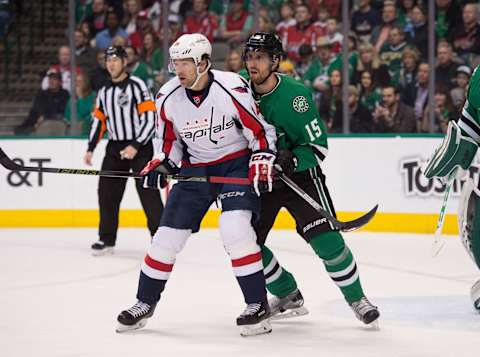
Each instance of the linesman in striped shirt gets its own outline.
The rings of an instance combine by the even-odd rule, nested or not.
[[[153,156],[153,150],[152,139],[154,135],[156,111],[152,96],[144,82],[137,77],[129,75],[126,71],[126,52],[122,46],[108,47],[105,51],[106,67],[111,77],[111,81],[99,90],[96,101],[96,105],[92,115],[92,125],[89,137],[88,148],[83,160],[88,165],[92,165],[93,150],[106,132],[108,133],[108,143],[106,147],[106,152],[102,165],[102,170],[140,171]],[[98,190],[100,211],[99,240],[91,246],[94,255],[104,255],[112,252],[116,242],[120,204],[126,187],[126,178],[116,178],[100,177]],[[143,208],[147,217],[147,224],[152,237],[155,233],[159,224],[163,208],[159,191],[144,189],[141,180],[136,180],[136,187]]]

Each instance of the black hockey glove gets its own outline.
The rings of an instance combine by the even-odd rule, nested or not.
[[[141,170],[141,174],[146,176],[143,180],[143,187],[153,189],[160,189],[165,187],[169,184],[165,175],[172,175],[177,174],[180,170],[175,164],[174,162],[168,159],[161,161],[157,159],[149,161],[142,171]]]
[[[279,150],[274,164],[275,167],[280,166],[282,173],[289,177],[293,174],[297,165],[296,159],[293,154],[290,150]],[[284,186],[283,181],[280,180],[276,174],[274,176],[273,188],[276,189],[283,188]]]

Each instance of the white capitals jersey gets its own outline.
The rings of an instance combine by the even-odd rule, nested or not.
[[[157,156],[161,159],[167,157],[177,164],[181,162],[184,167],[193,166],[205,166],[221,162],[245,155],[250,151],[265,150],[275,151],[275,129],[263,119],[253,99],[251,91],[246,81],[236,73],[212,70],[210,74],[210,86],[204,91],[202,96],[196,96],[181,86],[177,77],[173,78],[160,89],[156,96],[156,108],[158,113],[157,134],[159,146]]]

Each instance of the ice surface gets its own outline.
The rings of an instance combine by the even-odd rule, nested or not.
[[[0,355],[7,357],[71,357],[90,356],[100,357],[173,356],[263,356],[349,356],[353,357],[374,356],[477,356],[480,352],[480,315],[473,310],[469,297],[470,286],[480,275],[457,238],[448,238],[446,245],[437,258],[430,258],[431,236],[357,233],[345,234],[346,238],[357,259],[363,285],[368,297],[381,308],[380,332],[366,329],[355,317],[309,247],[291,231],[273,231],[267,242],[281,263],[294,274],[305,298],[310,314],[301,318],[272,323],[273,332],[268,335],[246,338],[240,337],[234,322],[236,317],[244,308],[242,298],[216,230],[205,230],[191,237],[184,250],[178,257],[173,273],[154,316],[143,330],[125,334],[115,334],[117,314],[134,303],[140,263],[149,242],[147,230],[121,228],[115,255],[107,257],[92,257],[88,247],[96,238],[96,229],[0,229]]]

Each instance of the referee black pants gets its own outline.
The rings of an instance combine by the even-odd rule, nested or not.
[[[115,246],[118,227],[120,204],[125,190],[127,179],[121,178],[100,177],[99,182],[98,191],[100,214],[99,237],[106,245]],[[139,172],[153,156],[153,146],[151,141],[146,145],[140,147],[136,156],[131,160],[121,159],[120,152],[131,142],[127,141],[109,141],[106,148],[106,153],[102,165],[102,170],[133,171]],[[159,225],[163,207],[159,190],[146,189],[142,187],[142,180],[136,179],[135,184],[144,211],[146,215],[148,228],[152,237],[155,233]]]

